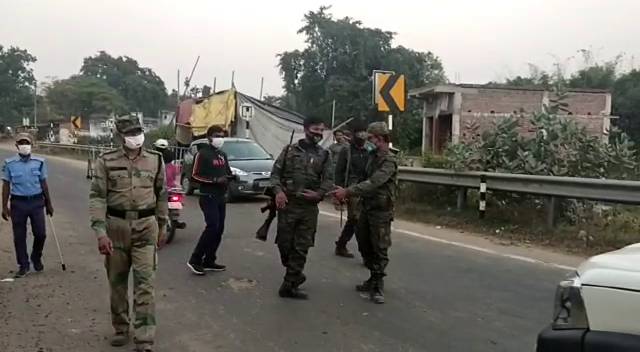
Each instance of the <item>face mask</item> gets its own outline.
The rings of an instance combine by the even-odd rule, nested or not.
[[[27,156],[31,154],[31,148],[32,146],[28,144],[24,145],[18,145],[17,148],[18,149],[18,153],[23,156]]]
[[[217,138],[212,138],[210,143],[214,148],[219,149],[223,146],[224,142],[224,140],[223,138],[219,138],[215,137]]]
[[[138,134],[140,135],[132,136],[125,136],[124,139],[124,143],[127,148],[132,150],[141,148],[144,142],[144,134]]]
[[[306,136],[308,141],[312,142],[313,144],[317,144],[321,142],[323,137],[323,135],[322,134],[309,132]]]
[[[373,143],[369,141],[366,141],[364,145],[367,150],[367,151],[372,152],[376,150],[377,150],[377,146]]]

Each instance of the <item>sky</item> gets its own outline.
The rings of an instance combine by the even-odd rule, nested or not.
[[[297,33],[305,13],[330,4],[335,17],[351,17],[362,21],[365,26],[397,32],[395,44],[421,51],[431,51],[442,60],[448,77],[453,82],[484,83],[528,73],[528,62],[547,69],[559,61],[569,73],[583,65],[578,49],[591,49],[598,60],[608,60],[623,52],[622,70],[640,66],[640,28],[637,24],[640,0],[460,0],[456,1],[406,0],[331,1],[297,0],[292,1],[136,0],[89,1],[85,0],[0,0],[0,45],[22,47],[38,57],[34,69],[38,81],[67,77],[78,72],[83,58],[104,50],[113,55],[125,55],[135,58],[143,66],[150,67],[164,80],[168,90],[176,88],[179,69],[184,80],[199,54],[200,59],[192,83],[212,85],[216,77],[218,90],[228,88],[234,70],[236,87],[246,94],[259,96],[261,77],[264,77],[264,94],[282,94],[282,83],[278,72],[276,53],[304,48],[304,38]]]

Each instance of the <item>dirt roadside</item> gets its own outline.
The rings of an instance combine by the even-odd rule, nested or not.
[[[86,205],[65,203],[63,199],[56,199],[54,205],[56,209],[54,220],[57,234],[63,248],[68,271],[62,272],[53,238],[49,229],[44,256],[45,272],[38,274],[30,274],[25,278],[12,281],[0,281],[0,351],[5,352],[111,351],[105,338],[112,331],[109,323],[107,285],[101,258],[97,251],[94,237],[89,231],[86,221],[86,209],[78,213]],[[16,267],[11,228],[11,224],[0,219],[0,280],[11,278]],[[77,167],[75,163],[69,162],[70,167]]]

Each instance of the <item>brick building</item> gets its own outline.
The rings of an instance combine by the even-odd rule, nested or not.
[[[423,101],[423,153],[431,152],[440,153],[448,143],[457,143],[477,137],[484,131],[493,127],[497,120],[509,116],[515,116],[520,119],[521,133],[526,134],[532,131],[527,122],[532,113],[539,112],[554,99],[554,94],[543,89],[514,87],[504,87],[468,84],[451,84],[418,88],[410,91],[409,96]],[[567,118],[574,119],[586,128],[588,132],[605,140],[610,126],[611,95],[608,91],[587,89],[570,90],[565,101],[568,105]]]

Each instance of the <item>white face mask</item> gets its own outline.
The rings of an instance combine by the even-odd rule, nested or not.
[[[31,154],[31,152],[32,146],[27,144],[25,145],[19,145],[17,146],[18,152],[20,155],[27,156]]]
[[[224,143],[224,139],[222,138],[214,138],[212,139],[211,140],[211,144],[213,147],[218,149],[222,147]]]
[[[141,148],[144,142],[145,138],[144,139],[144,134],[139,134],[141,135],[131,136],[125,136],[124,139],[124,143],[127,148],[132,149],[137,149]]]

